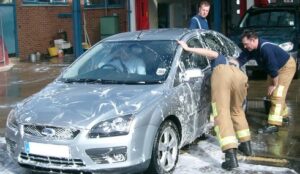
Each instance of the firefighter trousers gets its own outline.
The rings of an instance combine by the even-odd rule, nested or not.
[[[222,151],[233,148],[237,148],[239,142],[245,142],[251,140],[250,132],[243,108],[243,102],[246,98],[248,85],[248,79],[246,75],[238,68],[234,66],[230,65],[219,65],[214,68],[211,78],[212,109],[212,115],[214,118],[215,128],[214,128],[221,147]]]
[[[282,120],[283,118],[288,116],[288,112],[285,101],[288,90],[289,87],[296,71],[296,63],[294,58],[290,57],[286,64],[278,71],[278,75],[279,81],[278,79],[278,84],[274,91],[270,97],[271,101],[271,106],[269,112],[268,118],[268,122],[269,124],[281,126],[282,124]],[[270,83],[271,79],[268,75],[268,80]]]

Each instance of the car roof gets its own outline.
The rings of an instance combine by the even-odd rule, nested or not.
[[[112,36],[106,38],[101,41],[103,41],[107,42],[114,41],[118,41],[137,40],[179,40],[186,35],[190,33],[195,32],[194,30],[190,30],[185,28],[168,28],[166,29],[154,29],[135,31],[131,32],[127,32],[116,34]]]
[[[268,4],[270,5],[263,7],[253,6],[252,5],[251,10],[276,10],[280,9],[281,10],[288,9],[292,10],[290,9],[300,9],[300,5],[298,4],[278,4],[280,5],[276,4]]]

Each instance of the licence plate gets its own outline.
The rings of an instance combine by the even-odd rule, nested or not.
[[[60,145],[46,144],[31,142],[24,142],[25,152],[27,153],[34,154],[38,155],[55,157],[64,158],[71,158],[70,151],[69,147],[64,145]]]

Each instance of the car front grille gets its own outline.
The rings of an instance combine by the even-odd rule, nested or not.
[[[85,166],[84,162],[80,159],[73,159],[61,158],[55,157],[43,156],[39,155],[29,154],[23,152],[20,154],[20,158],[24,160],[26,160],[32,162],[47,164],[54,165],[60,167],[83,167]]]
[[[24,133],[31,136],[41,137],[45,137],[53,139],[64,140],[69,140],[73,139],[78,135],[80,131],[75,129],[69,128],[64,128],[51,126],[37,125],[24,125]],[[52,131],[53,134],[46,135],[48,134],[43,133],[43,132],[45,129],[52,130]]]

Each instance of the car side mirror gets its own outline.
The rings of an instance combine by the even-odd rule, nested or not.
[[[183,73],[182,74],[181,78],[183,82],[186,82],[193,78],[200,78],[204,77],[204,75],[201,69],[194,68],[192,69],[188,69]]]

